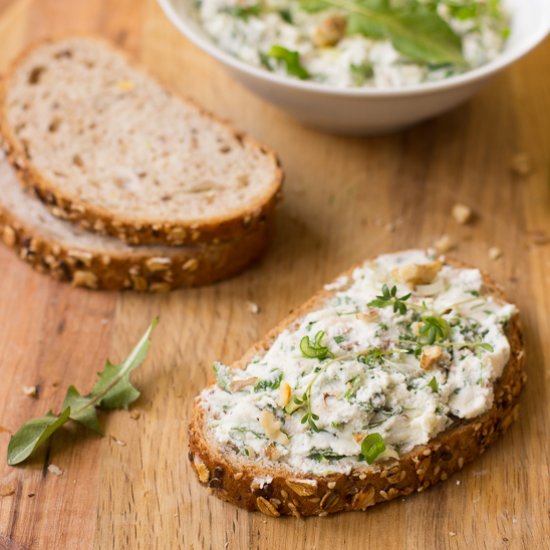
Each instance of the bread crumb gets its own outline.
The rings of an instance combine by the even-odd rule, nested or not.
[[[396,228],[396,227],[395,223],[389,222],[391,223],[386,224],[385,228],[387,232],[391,233],[395,232]]]
[[[110,437],[117,445],[122,446],[126,446],[126,442],[123,441],[119,439],[113,435],[110,435]]]
[[[14,485],[10,483],[11,484],[4,484],[0,485],[0,497],[6,497],[11,496],[16,493],[16,489]]]
[[[459,480],[457,480],[456,483],[457,486],[461,484],[461,481]]]
[[[38,397],[38,388],[35,384],[34,386],[22,386],[21,391],[22,391],[24,395],[35,398]]]
[[[449,531],[449,536],[454,537],[458,534],[457,533],[453,531]]]
[[[247,308],[249,312],[253,314],[257,314],[260,312],[260,308],[258,304],[254,302],[250,301],[247,301]]]
[[[30,498],[33,498],[35,495],[35,493],[31,493],[33,492],[27,494],[29,495],[26,495]]]
[[[488,255],[490,259],[495,261],[502,257],[502,252],[500,248],[496,247],[491,247],[488,251]]]
[[[439,254],[445,253],[449,251],[455,247],[455,245],[452,240],[449,236],[445,234],[438,239],[434,242],[434,247]]]
[[[471,208],[463,204],[458,203],[453,206],[452,211],[452,215],[457,222],[462,225],[466,224],[472,220],[472,212]]]
[[[529,157],[526,153],[518,153],[513,156],[510,166],[513,173],[519,176],[524,177],[529,175],[532,171],[532,165],[531,161]]]
[[[136,409],[132,409],[130,412],[130,418],[134,420],[135,420],[139,419],[141,415],[140,411]]]
[[[47,469],[49,472],[58,477],[63,475],[63,470],[56,465],[54,464],[50,464]]]

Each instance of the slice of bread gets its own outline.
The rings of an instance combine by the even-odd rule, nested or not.
[[[363,510],[375,504],[419,492],[448,477],[481,454],[517,417],[519,395],[525,380],[523,335],[517,313],[512,314],[499,336],[509,344],[509,356],[501,366],[503,372],[490,384],[486,384],[483,391],[492,391],[492,401],[482,413],[464,418],[450,415],[448,425],[424,442],[402,452],[386,451],[370,465],[360,458],[348,460],[348,467],[340,468],[337,460],[322,467],[325,471],[292,466],[292,456],[284,454],[285,448],[305,450],[302,446],[311,436],[332,437],[331,428],[320,424],[326,411],[338,410],[338,404],[344,397],[328,390],[322,397],[326,405],[325,412],[317,410],[318,435],[308,429],[306,420],[299,421],[306,409],[302,408],[296,413],[298,422],[293,424],[286,409],[278,409],[290,397],[280,402],[284,382],[287,378],[292,386],[300,385],[301,375],[289,379],[288,359],[293,360],[301,349],[272,347],[279,337],[298,331],[304,318],[327,304],[350,285],[355,272],[351,270],[313,297],[265,337],[222,375],[228,377],[223,384],[219,381],[206,388],[195,401],[190,428],[189,458],[201,482],[220,498],[249,510],[258,510],[267,515],[322,516],[340,511]],[[276,349],[287,349],[287,362],[279,355],[276,362],[283,371],[279,397],[274,400],[262,393],[261,362]],[[260,444],[266,446],[264,451],[248,453],[246,439],[237,445],[220,440],[217,431],[222,425],[228,427],[235,417],[244,424],[238,437],[245,431],[255,434],[246,437],[266,437]],[[483,299],[503,303],[504,296],[487,275],[477,273],[480,278]],[[250,412],[250,402],[256,399],[260,391],[260,401],[278,421],[268,430],[262,423],[262,414]],[[225,399],[236,399],[242,394],[240,408],[225,407],[220,417],[212,403],[221,396]],[[441,383],[430,390],[423,386],[427,402],[432,393],[449,391]],[[452,375],[442,367],[434,367],[439,380]],[[240,378],[249,376],[251,368],[260,381],[260,388],[250,385],[259,382]],[[465,268],[459,262],[444,260],[444,268]],[[356,420],[348,418],[343,424],[343,431]],[[483,348],[475,347],[476,354],[490,353]],[[365,312],[367,322],[372,312],[370,306]],[[425,376],[418,365],[418,376]],[[321,395],[315,407],[321,407]],[[473,399],[465,405],[472,408]],[[281,439],[281,431],[288,433]],[[368,381],[363,388],[368,391]]]
[[[40,200],[22,188],[13,169],[0,149],[0,239],[8,246],[14,249],[18,256],[41,272],[48,273],[59,280],[70,282],[74,285],[95,289],[131,289],[140,291],[161,292],[184,286],[194,286],[208,284],[235,275],[260,256],[269,241],[269,223],[260,224],[256,230],[237,239],[216,245],[158,246],[130,246],[115,238],[90,233],[69,222],[59,219],[52,215]]]
[[[124,55],[97,38],[72,37],[43,43],[24,53],[9,70],[0,88],[0,125],[10,157],[25,184],[32,187],[55,215],[78,223],[87,230],[112,235],[131,244],[177,245],[235,239],[254,230],[272,211],[280,194],[283,176],[278,160],[272,152],[186,100],[179,98],[129,62]]]

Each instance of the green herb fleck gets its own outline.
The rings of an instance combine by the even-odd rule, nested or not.
[[[435,376],[433,376],[427,385],[429,387],[430,387],[433,393],[437,393],[438,391],[438,384],[437,380]]]
[[[398,312],[402,315],[406,314],[407,308],[405,301],[409,299],[411,295],[410,293],[400,297],[397,297],[397,287],[393,286],[390,290],[386,284],[384,284],[382,288],[382,294],[377,296],[375,299],[368,303],[369,307],[383,308],[388,306],[392,306],[394,312]]]
[[[275,377],[268,379],[261,380],[256,383],[254,387],[254,392],[258,393],[258,392],[270,390],[275,390],[279,388],[283,377],[283,375],[280,371]]]

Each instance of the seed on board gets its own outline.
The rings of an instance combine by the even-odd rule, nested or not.
[[[56,465],[54,464],[50,464],[47,469],[50,473],[58,477],[63,475],[64,471]]]
[[[471,221],[472,217],[472,212],[471,208],[461,203],[458,203],[453,206],[452,211],[452,215],[457,222],[462,225],[466,224]]]
[[[35,385],[31,386],[22,386],[22,388],[21,389],[24,395],[35,398],[38,396],[38,387]]]
[[[517,175],[524,177],[529,175],[532,171],[532,165],[531,161],[529,157],[526,153],[518,153],[513,156],[510,165],[512,172]]]
[[[438,253],[445,253],[449,251],[455,247],[455,244],[449,236],[445,234],[438,238],[434,243],[434,247]]]
[[[247,301],[247,308],[250,313],[254,314],[258,314],[260,311],[260,306],[256,303],[251,301]]]
[[[16,489],[14,485],[10,483],[11,484],[0,484],[0,497],[7,497],[12,495],[16,493]]]
[[[502,256],[502,252],[500,248],[496,247],[490,247],[488,251],[488,255],[491,260],[495,261],[501,258]]]

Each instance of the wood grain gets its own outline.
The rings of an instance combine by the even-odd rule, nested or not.
[[[137,421],[123,410],[104,418],[107,437],[100,438],[76,429],[58,436],[22,469],[0,465],[0,488],[14,488],[13,495],[0,497],[0,548],[64,549],[68,548],[333,550],[337,548],[536,549],[548,547],[550,536],[550,347],[550,244],[544,242],[550,233],[550,41],[498,77],[471,102],[448,114],[396,135],[368,139],[336,137],[305,128],[236,85],[220,67],[178,35],[152,0],[0,0],[0,71],[23,46],[45,35],[84,31],[99,32],[127,47],[161,78],[278,150],[287,173],[286,199],[280,211],[276,238],[265,260],[244,275],[213,287],[158,296],[92,293],[63,286],[29,270],[6,250],[0,248],[0,426],[12,431],[31,416],[59,406],[68,385],[89,389],[107,354],[117,361],[127,352],[154,315],[161,314],[150,358],[133,378],[143,393],[135,408],[141,412]],[[186,458],[186,427],[192,399],[209,378],[213,359],[232,360],[322,284],[358,260],[385,251],[428,245],[445,232],[457,242],[456,256],[490,271],[522,309],[528,347],[528,385],[523,397],[521,418],[504,439],[460,474],[425,493],[359,513],[305,521],[273,520],[238,510],[209,497],[195,480]],[[458,226],[449,213],[455,202],[470,204],[478,215],[472,226]],[[510,170],[511,158],[521,151],[530,155],[533,173],[521,178]],[[39,399],[28,398],[20,390],[21,386],[39,384]],[[486,251],[496,245],[504,252],[501,260],[491,262]],[[4,457],[10,434],[0,430],[0,455]],[[261,305],[258,316],[248,312],[248,299]],[[53,463],[65,472],[58,478],[46,469]]]

